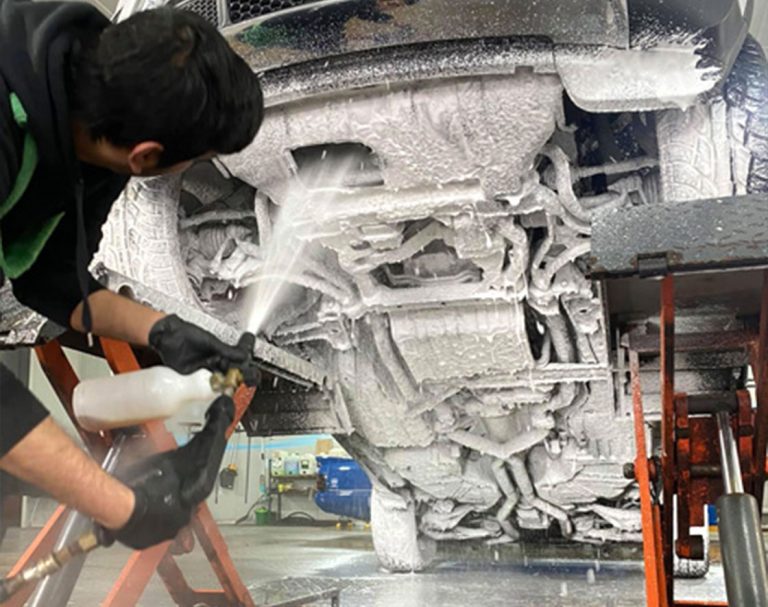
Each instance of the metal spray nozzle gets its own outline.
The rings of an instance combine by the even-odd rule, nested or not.
[[[244,383],[244,377],[242,371],[236,368],[230,368],[226,374],[219,372],[212,373],[210,384],[213,391],[232,397],[237,389]]]

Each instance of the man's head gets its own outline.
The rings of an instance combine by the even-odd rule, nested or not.
[[[234,153],[246,147],[255,136],[263,118],[263,98],[257,77],[241,57],[234,52],[213,25],[195,13],[169,8],[161,8],[136,14],[124,22],[109,26],[96,38],[83,41],[83,47],[74,57],[70,93],[77,152],[81,159],[119,171],[140,175],[158,174],[182,168],[193,160],[221,153]]]

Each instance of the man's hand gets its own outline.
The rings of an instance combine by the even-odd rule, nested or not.
[[[93,317],[93,330],[96,335],[122,340],[141,346],[149,345],[160,354],[164,364],[183,374],[189,374],[202,368],[225,373],[231,368],[238,368],[243,372],[246,384],[251,385],[258,383],[259,373],[253,355],[255,336],[246,332],[236,346],[228,345],[198,326],[184,321],[174,314],[169,316],[107,290],[103,290],[91,295],[88,299]],[[74,329],[81,330],[82,303],[72,313],[71,322]]]
[[[189,374],[202,368],[225,373],[231,368],[237,368],[244,372],[246,383],[253,384],[257,372],[253,355],[255,336],[245,332],[236,347],[227,345],[213,335],[199,327],[185,321],[174,315],[169,315],[156,322],[149,334],[149,344],[160,356],[164,364],[183,374]]]
[[[223,457],[226,444],[226,431],[234,417],[234,403],[228,396],[221,396],[215,400],[208,410],[206,426],[189,443],[176,450],[155,455],[135,465],[122,476],[135,495],[135,507],[127,523],[116,531],[100,527],[101,542],[107,546],[116,540],[134,549],[141,550],[175,537],[181,529],[189,524],[194,508],[207,497],[213,489]]]

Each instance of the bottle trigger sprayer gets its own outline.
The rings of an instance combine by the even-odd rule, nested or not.
[[[94,432],[135,425],[150,421],[168,419],[190,405],[214,400],[218,395],[225,394],[232,396],[237,388],[243,383],[243,374],[237,369],[231,369],[225,374],[201,369],[189,375],[182,375],[167,367],[158,366],[133,372],[82,381],[75,387],[73,402],[75,416],[84,429]]]

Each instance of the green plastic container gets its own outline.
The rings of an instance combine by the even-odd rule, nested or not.
[[[270,511],[265,508],[258,508],[255,512],[255,519],[256,525],[263,526],[269,524],[270,520]]]

